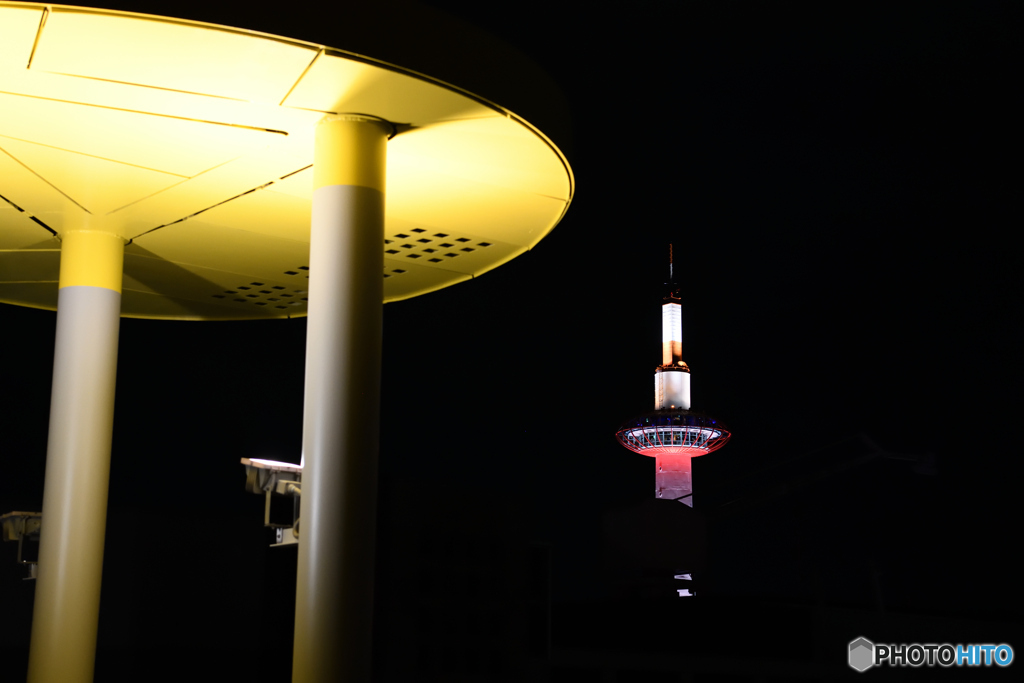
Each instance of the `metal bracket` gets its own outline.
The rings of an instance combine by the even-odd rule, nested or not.
[[[273,547],[278,547],[296,544],[298,543],[298,536],[296,535],[294,527],[279,527],[275,529],[276,543],[270,545]]]
[[[265,498],[264,515],[264,526],[275,530],[276,543],[272,543],[271,548],[298,543],[299,507],[301,496],[301,467],[293,464],[262,460],[252,460],[242,457],[242,463],[246,468],[246,477],[245,490],[255,494],[263,494]],[[271,521],[271,509],[273,498],[292,497],[292,512],[290,525]]]

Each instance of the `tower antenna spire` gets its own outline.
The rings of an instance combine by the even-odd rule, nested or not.
[[[669,243],[669,278],[665,285],[667,289],[666,300],[671,299],[676,300],[680,298],[677,284],[674,277],[674,261],[673,244]]]

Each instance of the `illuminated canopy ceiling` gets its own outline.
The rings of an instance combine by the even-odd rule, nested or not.
[[[177,319],[246,319],[302,316],[306,310],[314,128],[327,113],[365,113],[393,122],[398,132],[389,143],[386,197],[384,300],[399,300],[439,289],[488,271],[532,247],[558,223],[573,196],[573,177],[564,156],[537,130],[501,107],[429,77],[336,49],[243,30],[173,19],[93,9],[0,2],[0,302],[55,310],[61,233],[76,227],[112,231],[127,239],[122,316]]]

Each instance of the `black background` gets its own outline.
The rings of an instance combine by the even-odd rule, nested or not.
[[[906,560],[934,598],[911,607],[923,612],[983,618],[1019,615],[1019,393],[1018,167],[1013,3],[640,3],[604,8],[531,2],[506,6],[438,1],[435,7],[490,32],[534,63],[533,82],[448,49],[408,4],[349,9],[389,35],[379,55],[345,20],[345,7],[240,8],[227,4],[105,5],[240,26],[355,50],[415,67],[485,95],[536,123],[564,150],[575,173],[577,193],[563,222],[531,252],[469,283],[385,307],[381,475],[528,502],[531,534],[552,544],[555,599],[593,596],[603,511],[652,494],[652,462],[619,447],[612,436],[618,423],[650,406],[652,372],[660,357],[660,302],[669,242],[673,244],[684,303],[684,356],[693,371],[693,404],[727,421],[736,436],[726,448],[701,462],[695,487],[728,488],[730,480],[861,432],[892,453],[934,454],[937,473],[925,499],[906,491],[898,524],[861,531],[927,541]],[[259,498],[244,493],[240,456],[298,460],[306,322],[174,323],[123,319],[121,335],[100,646],[137,648],[142,640],[183,649],[211,639],[229,649],[250,640],[273,569],[266,561]],[[48,312],[2,306],[0,508],[37,510],[41,503],[55,316]],[[4,634],[14,645],[28,638],[31,590],[16,581],[12,547],[3,548]],[[757,595],[759,583],[740,536],[718,563],[751,566],[723,590]],[[879,496],[905,493],[854,479],[835,495],[873,510]]]

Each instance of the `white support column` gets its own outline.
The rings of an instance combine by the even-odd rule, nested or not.
[[[98,621],[112,433],[118,342],[124,241],[119,236],[104,232],[81,230],[62,234],[56,339],[38,567],[28,671],[28,683],[90,683],[93,679]]]
[[[371,670],[371,648],[382,325],[384,189],[388,124],[363,115],[329,116],[317,128],[315,153],[303,434],[303,474],[293,669],[293,683],[369,683]]]

